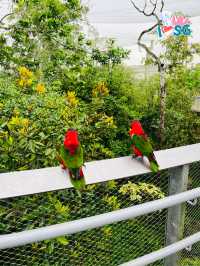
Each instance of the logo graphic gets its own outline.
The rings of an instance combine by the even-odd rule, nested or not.
[[[179,35],[190,36],[192,33],[191,26],[191,22],[187,17],[183,16],[179,15],[181,16],[174,15],[170,12],[166,12],[168,11],[161,13],[161,17],[162,25],[158,25],[157,30],[157,31],[159,38],[162,38],[170,36],[181,36]]]

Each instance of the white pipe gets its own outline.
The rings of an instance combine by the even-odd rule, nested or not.
[[[177,205],[190,200],[200,197],[200,187],[192,190],[181,193],[167,197],[166,198],[149,202],[123,209],[90,217],[85,218],[73,221],[63,223],[30,230],[14,233],[3,235],[0,236],[0,249],[4,249],[14,247],[49,239],[57,237],[64,235],[72,234],[83,231],[103,226],[109,224],[125,220],[130,219],[156,211]]]
[[[0,189],[0,199],[9,198],[32,194],[58,190],[72,187],[68,174],[68,171],[62,171],[61,167],[52,167],[48,168],[38,169],[4,173],[0,174],[0,187],[4,189]],[[148,160],[142,163],[140,161],[131,157],[133,156],[124,156],[126,157],[115,158],[96,161],[86,162],[83,168],[86,184],[93,184],[113,180],[135,176],[148,173],[150,172]],[[159,165],[160,170],[172,168],[192,163],[200,160],[200,143],[196,144],[158,151],[155,151],[155,155]]]
[[[154,262],[162,259],[177,252],[182,250],[187,247],[192,245],[200,241],[200,232],[193,234],[193,235],[175,243],[168,246],[159,250],[143,256],[138,258],[134,260],[120,265],[121,266],[143,266],[148,265]]]

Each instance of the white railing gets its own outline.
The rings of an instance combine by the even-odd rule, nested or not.
[[[72,187],[66,172],[62,171],[60,167],[51,167],[40,169],[6,173],[0,174],[0,187],[4,189],[0,189],[0,199],[19,196],[52,191],[63,189]],[[125,157],[89,162],[83,170],[86,177],[86,183],[90,184],[102,182],[110,180],[124,178],[144,174],[150,172],[149,168],[144,166],[141,162],[132,159],[130,155]],[[194,145],[183,146],[176,148],[158,151],[154,152],[160,166],[160,170],[162,170],[175,167],[189,164],[200,160],[200,144],[192,144]]]
[[[155,152],[161,170],[170,168],[171,176],[169,186],[169,196],[163,199],[153,201],[124,209],[69,222],[21,232],[3,235],[0,236],[0,249],[10,248],[57,237],[63,235],[72,234],[86,230],[99,227],[108,224],[130,219],[159,210],[168,208],[167,233],[166,241],[167,247],[122,265],[132,265],[137,266],[146,265],[160,259],[171,255],[165,265],[175,266],[177,260],[176,255],[172,255],[178,251],[194,243],[200,241],[200,232],[183,240],[179,241],[180,229],[184,222],[179,218],[183,217],[182,203],[195,199],[200,197],[200,187],[186,192],[188,178],[189,164],[200,160],[200,144],[191,145],[165,150]],[[0,174],[0,184],[1,188],[0,195],[0,199],[57,190],[71,187],[68,175],[58,167],[49,168],[34,170]],[[106,181],[149,173],[149,168],[137,160],[129,156],[125,157],[86,163],[84,170],[85,178],[87,184],[97,183]]]
[[[182,240],[168,246],[159,250],[146,255],[134,260],[120,265],[121,266],[144,266],[162,259],[174,254],[200,241],[200,232],[199,232],[195,234]],[[169,265],[173,266],[175,264],[169,264]]]
[[[130,207],[115,211],[106,213],[77,220],[54,225],[47,226],[36,229],[29,230],[17,233],[13,233],[5,235],[0,235],[0,249],[10,248],[32,243],[62,236],[76,233],[104,226],[105,225],[114,223],[126,220],[135,218],[139,216],[147,214],[167,208],[183,203],[187,201],[195,199],[200,197],[200,187],[192,190],[175,195],[167,197],[163,199],[153,201]]]

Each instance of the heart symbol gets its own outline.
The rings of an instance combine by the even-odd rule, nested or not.
[[[163,26],[162,28],[163,32],[167,32],[173,29],[173,27],[171,26]]]

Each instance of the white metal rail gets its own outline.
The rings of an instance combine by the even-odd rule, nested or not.
[[[49,168],[6,173],[0,174],[0,184],[2,189],[0,191],[0,199],[19,196],[63,189],[72,187],[66,172],[62,171],[60,167],[51,167]],[[130,155],[125,157],[89,162],[83,170],[85,175],[86,183],[89,184],[102,182],[110,180],[129,177],[147,173],[150,172],[149,168],[136,159],[132,159]],[[154,152],[161,170],[179,166],[189,164],[200,160],[200,143],[191,145]]]
[[[200,232],[199,232],[195,234],[182,240],[168,246],[157,251],[153,252],[149,254],[128,262],[120,265],[121,266],[144,266],[167,257],[179,251],[183,250],[183,249],[192,245],[200,241]]]
[[[24,245],[57,237],[64,235],[72,234],[91,229],[100,227],[109,224],[135,218],[139,216],[151,213],[160,210],[168,208],[176,210],[176,207],[183,203],[200,197],[200,187],[189,191],[183,192],[187,186],[188,165],[193,162],[200,161],[200,143],[197,144],[159,151],[155,152],[156,157],[160,166],[160,170],[172,168],[171,187],[175,194],[162,199],[149,202],[135,206],[103,214],[63,223],[20,232],[2,235],[0,237],[0,249],[10,248]],[[53,167],[48,168],[0,174],[0,184],[2,189],[0,191],[0,199],[32,194],[63,189],[72,187],[66,171],[62,171],[60,167]],[[84,169],[84,173],[87,184],[97,183],[115,179],[123,178],[142,174],[149,173],[149,168],[139,161],[135,159],[134,160],[129,156],[119,158],[89,162]],[[200,232],[180,241],[177,239],[164,248],[126,263],[120,266],[140,266],[147,265],[168,256],[173,257],[175,253],[199,241],[200,241]],[[173,183],[180,182],[180,189],[175,188]],[[182,214],[177,212],[177,218]]]
[[[178,204],[200,197],[200,187],[192,190],[181,193],[171,196],[166,197],[166,198],[145,203],[131,207],[90,217],[85,218],[73,221],[44,227],[31,230],[24,231],[17,233],[13,233],[0,236],[0,249],[10,248],[32,243],[44,240],[50,239],[64,235],[72,234],[83,231],[103,226],[109,224],[129,219],[132,219],[142,215],[148,214],[156,211],[171,207]]]

